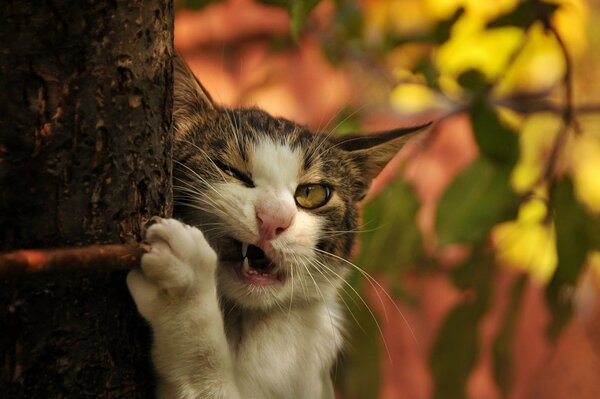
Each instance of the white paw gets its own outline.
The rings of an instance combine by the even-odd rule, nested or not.
[[[146,233],[146,239],[150,244],[150,251],[143,255],[141,262],[141,271],[132,271],[128,276],[127,283],[141,313],[145,316],[143,308],[153,307],[149,303],[156,301],[159,296],[160,292],[166,292],[168,296],[172,298],[184,296],[206,290],[214,290],[214,274],[217,263],[217,256],[215,252],[206,241],[202,233],[198,229],[184,224],[174,219],[162,219],[161,221],[151,226]]]

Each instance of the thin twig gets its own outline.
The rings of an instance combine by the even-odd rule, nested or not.
[[[108,271],[133,269],[139,267],[141,257],[147,251],[144,245],[132,245],[115,244],[111,245],[95,245],[80,247],[59,248],[51,249],[26,249],[0,254],[0,278],[16,277],[16,276],[39,273],[71,272],[76,271]]]
[[[553,114],[564,115],[568,106],[551,101],[545,100],[522,100],[512,97],[510,98],[501,98],[493,101],[494,105],[501,106],[522,114],[531,114],[541,112],[548,112]],[[600,114],[600,104],[584,104],[577,106],[571,106],[572,114],[575,115]]]
[[[580,131],[573,105],[573,70],[572,61],[569,52],[565,43],[557,29],[552,24],[547,15],[545,13],[542,17],[542,22],[546,31],[550,32],[555,37],[563,55],[565,62],[565,72],[563,77],[564,95],[564,105],[562,115],[563,124],[553,144],[542,178],[549,183],[548,191],[550,198],[550,203],[552,203],[552,198],[556,181],[556,173],[560,158],[568,137],[571,128],[576,134]],[[547,220],[550,221],[552,212],[548,212]]]

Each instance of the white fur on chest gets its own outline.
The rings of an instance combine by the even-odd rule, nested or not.
[[[244,315],[242,320],[228,333],[230,347],[234,362],[236,381],[242,397],[247,398],[328,398],[332,393],[329,373],[342,343],[342,338],[339,324],[341,319],[337,304],[331,302],[325,307],[322,303],[301,309],[279,310],[264,314],[256,313]]]

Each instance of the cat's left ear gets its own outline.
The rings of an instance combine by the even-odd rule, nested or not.
[[[335,147],[347,152],[364,174],[364,178],[369,182],[378,175],[385,166],[411,138],[428,127],[433,123],[431,122],[425,124],[412,127],[396,129],[372,134],[362,135],[348,135],[340,136],[335,139]]]
[[[218,112],[218,108],[207,91],[191,71],[187,65],[179,55],[176,53],[173,59],[174,84],[173,91],[173,116],[175,127],[175,133],[185,132],[190,121],[195,120],[209,120],[215,116]]]

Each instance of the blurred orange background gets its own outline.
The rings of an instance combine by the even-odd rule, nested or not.
[[[334,16],[334,4],[330,1],[321,2],[310,18],[305,32],[296,45],[290,38],[288,14],[283,9],[259,4],[249,0],[229,0],[211,4],[199,10],[178,8],[175,21],[175,46],[216,101],[228,107],[257,106],[277,116],[283,116],[322,133],[345,124],[367,132],[440,119],[440,111],[425,112],[415,116],[402,115],[394,110],[389,99],[393,87],[388,66],[375,56],[358,55],[337,65],[328,60],[321,44]],[[577,314],[554,345],[547,340],[544,329],[548,319],[541,286],[533,281],[528,282],[512,350],[516,358],[513,381],[508,397],[514,399],[553,398],[600,398],[600,304],[596,282],[589,276],[581,283]],[[428,368],[428,357],[439,327],[446,313],[459,299],[460,295],[443,272],[410,276],[403,282],[419,300],[419,306],[408,306],[399,300],[398,304],[419,343],[414,340],[405,322],[391,303],[378,301],[375,289],[367,290],[365,297],[379,318],[392,359],[382,349],[379,398],[392,399],[403,398],[418,399],[431,397],[433,384]],[[453,177],[478,155],[467,118],[460,113],[443,119],[427,137],[405,148],[374,183],[372,195],[376,195],[398,173],[401,162],[408,159],[407,167],[401,170],[404,176],[414,187],[422,203],[417,217],[428,251],[436,251],[433,228],[436,202]],[[480,325],[480,356],[468,382],[468,397],[475,399],[496,399],[502,396],[494,381],[491,366],[492,340],[507,309],[510,283],[516,278],[517,272],[505,269],[495,281],[491,308]],[[590,45],[590,53],[578,68],[583,71],[593,71],[597,79],[581,79],[575,84],[591,93],[600,93],[599,34]],[[461,248],[451,247],[436,255],[451,265],[462,256]],[[597,17],[600,1],[590,2],[590,8]],[[367,7],[376,1],[362,1],[361,6]],[[600,100],[600,95],[589,94],[592,100]],[[343,398],[353,398],[352,392],[345,392]],[[385,320],[383,305],[389,318]]]

